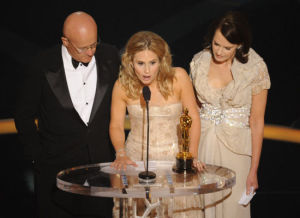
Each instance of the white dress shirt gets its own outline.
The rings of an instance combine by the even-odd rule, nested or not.
[[[76,110],[85,124],[88,125],[89,120],[94,100],[96,90],[97,78],[97,71],[96,64],[94,56],[86,68],[81,62],[75,70],[72,64],[72,58],[68,52],[66,47],[62,44],[62,55],[66,78],[69,91],[73,105]]]

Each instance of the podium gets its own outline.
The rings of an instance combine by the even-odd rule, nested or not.
[[[84,195],[114,198],[120,198],[120,217],[126,216],[127,212],[127,203],[129,198],[144,198],[147,208],[142,217],[146,217],[151,211],[159,206],[159,202],[154,203],[150,203],[149,198],[172,198],[178,196],[187,196],[203,194],[215,192],[233,187],[236,179],[235,172],[227,168],[213,165],[207,165],[204,171],[193,174],[180,174],[173,172],[172,168],[176,162],[168,161],[150,161],[148,166],[151,171],[155,172],[156,176],[156,182],[152,184],[140,184],[138,174],[146,169],[144,167],[144,162],[137,162],[138,167],[128,166],[126,170],[118,171],[111,167],[111,162],[86,165],[74,167],[60,171],[57,175],[57,187],[62,190],[68,192]],[[133,205],[133,210],[136,214],[136,205]]]

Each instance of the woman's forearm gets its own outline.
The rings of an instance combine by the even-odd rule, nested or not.
[[[192,124],[190,131],[190,152],[192,153],[193,157],[198,158],[198,149],[200,137],[201,128],[200,125],[200,118],[196,117],[194,117],[199,115],[197,114],[192,118],[194,118]]]
[[[256,121],[252,123],[251,122],[250,128],[251,126],[252,144],[252,151],[251,166],[250,171],[257,172],[257,171],[259,164],[261,154],[263,138],[264,123],[263,119],[262,121]]]
[[[125,149],[125,136],[124,129],[122,129],[119,127],[110,127],[110,135],[111,141],[116,152],[120,151],[121,149]]]

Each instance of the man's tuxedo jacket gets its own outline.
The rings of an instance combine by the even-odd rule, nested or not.
[[[30,64],[29,69],[23,80],[16,106],[15,122],[21,141],[24,146],[24,151],[26,158],[42,164],[59,165],[65,168],[83,164],[102,162],[108,162],[113,160],[113,149],[109,139],[109,132],[110,109],[112,88],[118,74],[120,62],[119,54],[116,48],[103,43],[97,49],[95,55],[97,70],[97,85],[94,102],[88,126],[86,126],[75,109],[72,103],[67,84],[61,53],[61,46],[58,46],[40,55]],[[35,119],[38,119],[38,128],[35,123]]]

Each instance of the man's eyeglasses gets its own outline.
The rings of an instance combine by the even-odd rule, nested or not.
[[[81,48],[76,47],[69,39],[67,39],[70,44],[75,48],[78,53],[83,53],[89,50],[90,49],[95,49],[100,43],[100,38],[98,38],[97,42],[96,42],[89,46]]]

